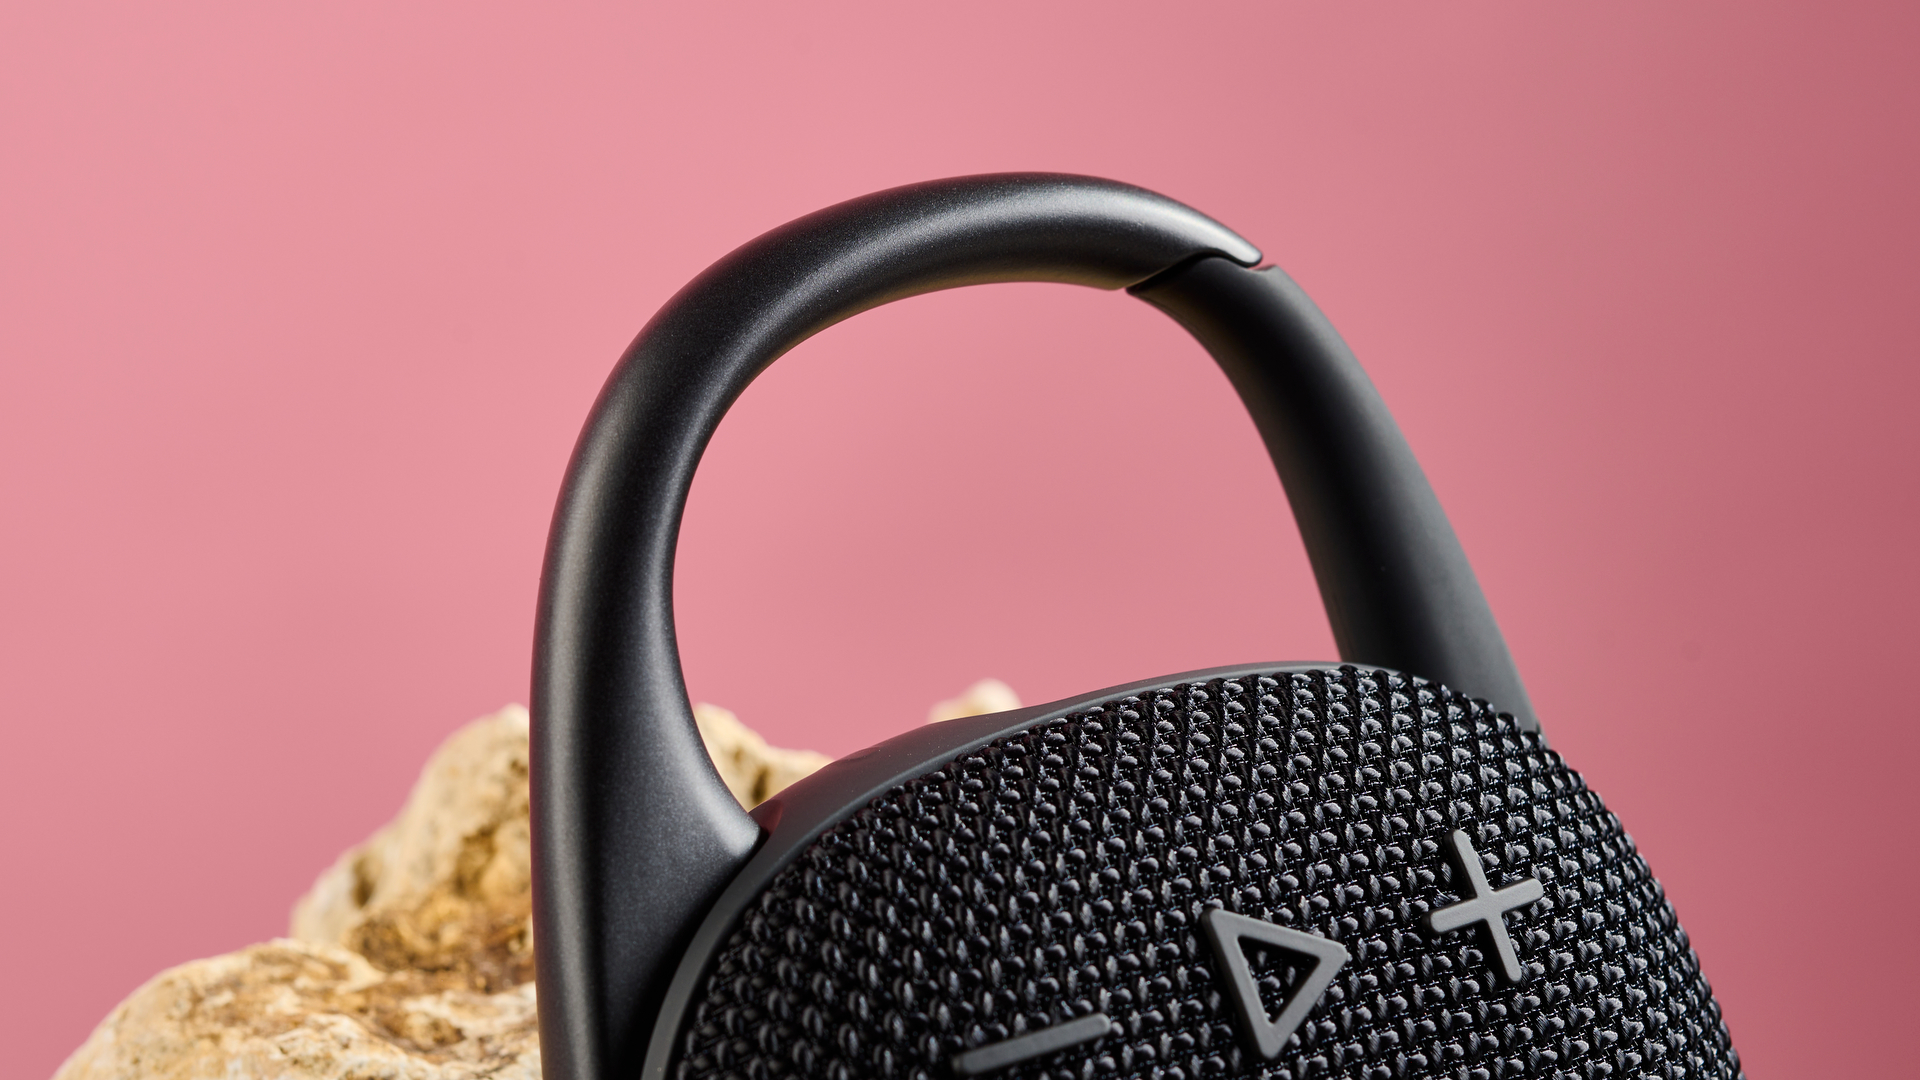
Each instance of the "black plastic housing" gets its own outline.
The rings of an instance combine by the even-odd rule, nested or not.
[[[1044,174],[1004,174],[916,184],[850,201],[782,226],[726,256],[676,295],[644,329],[611,375],[579,440],[555,515],[540,592],[533,688],[535,912],[544,1070],[562,1080],[629,1077],[639,1070],[675,969],[693,961],[687,950],[697,927],[753,857],[763,829],[738,808],[706,758],[691,715],[673,634],[673,553],[694,468],[725,411],[758,372],[808,336],[863,309],[926,291],[1000,281],[1055,281],[1130,291],[1178,319],[1220,361],[1259,427],[1301,527],[1343,659],[1410,672],[1499,704],[1525,732],[1538,728],[1503,639],[1450,526],[1397,427],[1339,336],[1299,289],[1277,269],[1252,270],[1260,251],[1219,224],[1163,196],[1107,180]],[[936,768],[954,731],[907,739],[887,755],[926,751],[918,762],[898,761],[901,775]]]

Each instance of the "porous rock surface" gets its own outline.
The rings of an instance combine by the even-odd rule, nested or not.
[[[115,1009],[56,1075],[56,1080],[163,1080],[319,1078],[330,1080],[536,1080],[540,1075],[533,983],[498,992],[434,988],[435,979],[415,972],[383,972],[360,955],[339,946],[282,939],[173,968],[155,977]]]
[[[175,967],[156,976],[114,1009],[55,1075],[56,1080],[530,1080],[541,1076],[533,979],[528,804],[528,717],[514,705],[455,732],[431,757],[399,817],[327,868],[294,910],[290,937]],[[725,709],[700,705],[695,718],[724,782],[749,808],[829,761],[823,754],[774,748]],[[1018,706],[1004,685],[987,680],[936,709],[936,716],[970,715]]]

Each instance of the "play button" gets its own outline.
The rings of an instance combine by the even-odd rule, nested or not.
[[[1269,1060],[1276,1058],[1350,955],[1334,940],[1219,909],[1208,909],[1200,918],[1207,939],[1226,977],[1224,991],[1234,1004],[1244,1037],[1260,1057]],[[1247,940],[1297,959],[1301,964],[1278,1015],[1270,1017],[1242,945]]]

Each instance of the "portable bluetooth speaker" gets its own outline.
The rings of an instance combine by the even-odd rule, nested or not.
[[[765,234],[704,271],[651,320],[609,379],[577,447],[554,521],[542,584],[534,683],[535,943],[544,1070],[552,1080],[1051,1078],[1739,1077],[1741,1066],[1685,934],[1620,822],[1545,743],[1494,618],[1436,498],[1379,397],[1337,334],[1302,292],[1245,240],[1180,203],[1117,182],[1058,175],[990,175],[908,186],[840,204]],[[761,369],[811,334],[870,307],[931,290],[998,281],[1056,281],[1129,291],[1185,326],[1221,364],[1259,427],[1299,524],[1344,663],[1271,664],[1168,675],[1023,710],[926,726],[835,762],[747,815],[722,785],[697,737],[676,649],[670,592],[676,537],[695,465],[724,412]],[[1595,687],[1632,707],[1627,687]],[[1157,507],[1114,507],[1116,521]]]

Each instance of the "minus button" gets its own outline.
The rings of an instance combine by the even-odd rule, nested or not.
[[[1099,1039],[1108,1034],[1111,1022],[1105,1014],[1096,1012],[1070,1021],[961,1053],[951,1060],[954,1073],[963,1077],[978,1076]]]

